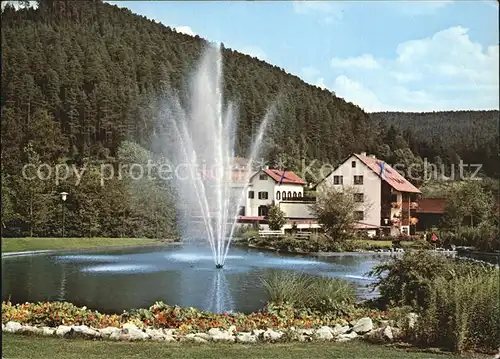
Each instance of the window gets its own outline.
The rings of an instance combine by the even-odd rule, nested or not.
[[[238,210],[239,216],[245,216],[245,208],[246,207],[242,206],[240,207],[239,208],[239,212]]]
[[[293,198],[297,198],[297,192],[293,192]]]
[[[364,194],[362,193],[356,193],[355,192],[354,197],[355,202],[364,202]]]
[[[335,175],[337,176],[334,176],[333,181],[334,185],[342,185],[343,183],[343,176],[339,175]]]
[[[276,193],[276,199],[279,200],[280,200],[281,194],[280,190],[279,192],[278,190]]]
[[[267,175],[265,174],[260,174],[259,179],[262,180],[267,180]]]
[[[397,202],[397,194],[391,194],[391,202]]]
[[[300,192],[298,192],[298,198],[301,198],[302,197],[302,193]]]
[[[363,176],[361,175],[355,175],[354,178],[354,185],[363,185]]]
[[[282,200],[286,200],[286,193],[284,190],[282,193]]]
[[[288,199],[292,199],[292,192],[290,191],[288,191],[287,197]]]
[[[248,193],[248,197],[249,199],[253,199],[254,197],[254,191],[249,191]]]
[[[264,200],[268,199],[268,192],[259,192],[258,194],[258,198],[262,200]]]
[[[266,206],[259,206],[258,209],[258,216],[262,216],[266,217],[268,213],[268,207]]]
[[[356,161],[352,161],[351,164],[352,168],[356,168]]]
[[[364,212],[362,211],[354,211],[354,219],[357,221],[363,220],[364,218]]]

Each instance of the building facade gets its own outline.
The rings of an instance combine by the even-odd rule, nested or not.
[[[353,154],[344,161],[322,181],[316,187],[318,191],[326,190],[327,185],[342,190],[349,186],[355,193],[355,198],[359,205],[354,213],[359,229],[368,230],[370,235],[374,235],[379,230],[384,230],[385,233],[394,235],[403,234],[411,234],[413,228],[416,221],[414,214],[418,206],[416,201],[421,192],[400,174],[389,165],[373,156],[367,156],[366,153]]]
[[[305,182],[293,172],[274,169],[262,169],[254,174],[250,179],[248,183],[246,204],[244,210],[245,216],[255,217],[262,216],[267,216],[268,206],[274,204],[279,205],[282,201],[293,200],[299,200],[303,198]]]

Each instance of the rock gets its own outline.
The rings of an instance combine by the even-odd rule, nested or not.
[[[252,343],[257,341],[257,337],[248,332],[242,332],[237,334],[237,340],[238,342],[247,343]]]
[[[321,328],[317,329],[315,333],[318,339],[323,340],[332,340],[334,336],[333,336],[331,328],[327,326],[322,326]]]
[[[314,330],[312,329],[298,329],[297,332],[300,335],[308,336],[312,336],[314,334]]]
[[[339,321],[339,325],[344,326],[349,326],[349,322],[348,321],[344,319],[340,319]]]
[[[148,335],[151,340],[158,341],[163,341],[165,340],[165,336],[163,332],[164,331],[153,329],[145,329],[145,333]]]
[[[123,323],[122,329],[139,329],[134,323],[128,322],[124,324]]]
[[[47,327],[43,327],[41,328],[42,330],[41,334],[45,336],[50,336],[54,335],[55,331],[55,329],[53,328]]]
[[[387,327],[381,329],[383,330],[382,335],[383,339],[388,339],[386,340],[392,341],[394,339],[392,330],[390,326],[385,326]]]
[[[56,335],[62,337],[71,331],[72,327],[71,326],[67,326],[61,325],[59,326],[58,326],[55,332]]]
[[[201,338],[208,341],[209,339],[210,341],[211,337],[209,334],[205,333],[197,333],[196,332],[195,337]]]
[[[265,330],[259,329],[254,329],[252,332],[253,336],[254,335],[258,338],[262,337]],[[311,332],[312,334],[312,331]]]
[[[212,340],[217,341],[223,341],[234,342],[235,340],[235,336],[225,332],[214,336],[212,336]]]
[[[391,325],[389,320],[380,320],[379,322],[379,326],[380,328],[384,328],[390,325]]]
[[[209,328],[208,335],[210,335],[212,337],[219,335],[223,333],[219,328],[211,328],[210,330]]]
[[[312,336],[301,334],[299,334],[299,336],[297,338],[298,341],[301,342],[305,342],[312,341]]]
[[[43,329],[28,325],[24,325],[26,326],[22,326],[22,327],[19,331],[23,333],[30,334],[41,334]]]
[[[365,317],[358,320],[353,327],[352,330],[358,334],[362,334],[370,332],[373,328],[373,323],[371,319],[367,317]]]
[[[391,329],[392,335],[394,339],[398,339],[403,337],[403,332],[400,328],[394,327],[392,325]]]
[[[8,321],[3,330],[9,333],[15,333],[21,330],[22,329],[22,325],[20,323],[12,321]]]
[[[375,329],[365,335],[366,338],[373,342],[379,343],[382,342],[392,341],[394,338],[392,328],[389,326],[384,327],[386,328],[381,328]]]
[[[114,333],[120,333],[121,331],[121,329],[116,327],[105,327],[107,328],[99,329],[99,331],[102,337],[109,337]]]
[[[339,342],[343,342],[348,341],[354,339],[358,336],[356,332],[352,331],[351,333],[347,334],[341,334],[338,339]]]
[[[407,323],[409,329],[413,329],[415,326],[418,319],[418,314],[414,313],[409,313],[406,318],[407,318],[408,322]]]
[[[270,329],[268,329],[262,334],[264,340],[269,340],[273,341],[278,340],[283,336],[283,333],[281,332],[274,331]]]
[[[112,340],[126,340],[126,335],[124,335],[121,330],[117,331],[113,331],[109,336],[109,339]]]
[[[207,332],[214,341],[235,341],[235,337],[233,335],[218,328],[212,328]]]
[[[167,328],[169,329],[164,328],[163,330],[163,334],[166,336],[174,336],[175,334],[175,329]]]
[[[132,324],[133,325],[122,328],[121,332],[122,336],[128,340],[132,341],[139,340],[144,340],[149,338],[149,335],[147,334],[143,331],[139,329],[134,325]]]
[[[336,324],[334,328],[332,330],[332,334],[335,336],[339,336],[339,335],[347,333],[350,329],[351,328],[347,325],[341,326],[343,325],[337,324]]]
[[[92,329],[85,325],[82,325],[78,326],[72,326],[70,331],[66,334],[64,335],[69,336],[73,336],[73,335],[85,337],[90,338],[94,337],[98,337],[102,334],[99,331]]]

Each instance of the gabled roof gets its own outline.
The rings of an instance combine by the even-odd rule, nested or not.
[[[394,189],[400,192],[420,193],[422,192],[418,189],[395,170],[391,166],[387,164],[382,161],[372,157],[364,156],[358,154],[354,154],[355,158],[356,157],[386,182]],[[383,165],[383,171],[381,171]]]
[[[272,178],[275,182],[279,183],[280,182],[286,184],[291,184],[304,185],[307,183],[292,171],[284,170],[286,171],[275,169],[264,169],[262,172],[263,172]],[[252,178],[257,174],[261,172],[261,170],[252,176]],[[283,174],[284,173],[283,179],[281,180],[281,178]]]
[[[349,159],[354,156],[360,160],[364,164],[374,172],[383,180],[396,190],[401,192],[420,193],[422,192],[418,189],[407,180],[389,165],[383,161],[372,157],[356,154],[352,154],[344,160],[331,172],[325,177],[315,184],[315,188],[333,173],[337,169]],[[381,176],[381,171],[382,163],[384,168],[382,175]]]

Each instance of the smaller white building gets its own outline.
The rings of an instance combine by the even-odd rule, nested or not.
[[[304,187],[306,184],[304,180],[291,171],[272,169],[262,169],[254,174],[250,179],[248,185],[246,203],[244,208],[239,212],[248,217],[263,217],[267,216],[268,206],[273,204],[278,205],[283,201],[292,200],[300,200],[304,194]]]

